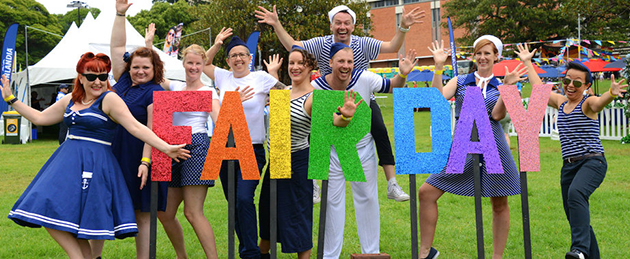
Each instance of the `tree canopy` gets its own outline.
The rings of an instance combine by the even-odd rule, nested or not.
[[[37,62],[47,54],[60,41],[61,37],[35,30],[38,29],[61,35],[62,31],[56,16],[50,14],[43,5],[33,0],[0,0],[0,31],[3,35],[0,35],[0,41],[4,41],[4,33],[11,24],[16,23],[20,24],[16,43],[17,55],[17,64],[25,64],[25,52],[20,50],[25,50],[24,41],[24,31],[25,25],[35,29],[28,29],[29,64],[33,64]]]
[[[127,18],[137,31],[143,34],[146,27],[151,23],[155,23],[156,27],[156,33],[154,39],[154,43],[163,42],[170,27],[178,25],[180,23],[184,24],[182,35],[184,35],[194,30],[189,25],[198,19],[192,14],[193,8],[185,0],[180,0],[173,4],[161,1],[155,2],[150,10],[143,10],[134,16]],[[161,48],[159,45],[155,47]]]
[[[485,34],[491,34],[500,38],[505,42],[524,42],[528,41],[578,37],[578,14],[582,16],[581,27],[582,38],[605,40],[626,40],[630,34],[630,24],[628,20],[630,16],[630,3],[626,0],[606,0],[602,1],[590,0],[569,0],[565,1],[551,0],[457,0],[444,3],[445,15],[452,18],[454,27],[466,29],[464,36],[458,40],[460,44],[471,45],[476,38]]]
[[[259,24],[253,13],[259,4],[270,11],[275,3],[280,21],[289,34],[296,40],[304,40],[330,34],[330,23],[327,15],[332,7],[343,4],[348,6],[358,15],[354,34],[364,36],[368,34],[361,28],[371,28],[371,20],[366,16],[371,7],[365,2],[344,0],[340,1],[330,0],[286,0],[268,1],[264,4],[251,1],[213,0],[206,4],[194,7],[194,17],[199,17],[198,21],[191,24],[192,32],[208,28],[212,29],[212,41],[222,27],[229,27],[234,29],[234,35],[246,40],[250,33],[254,31],[261,31],[259,42],[258,46],[263,60],[272,54],[279,54],[284,57],[285,67],[287,60],[287,52],[278,39],[272,27],[265,24]],[[213,42],[209,42],[207,35],[195,35],[182,40],[183,46],[196,43],[208,48]],[[226,67],[225,55],[221,49],[214,60],[214,64],[222,67]],[[287,81],[288,75],[281,70],[281,77]],[[258,64],[258,60],[254,61]]]
[[[70,27],[73,22],[78,26],[80,26],[87,16],[87,14],[91,12],[92,16],[97,18],[100,13],[100,9],[96,8],[77,8],[69,11],[65,14],[57,14],[57,18],[59,22],[62,27],[62,34],[64,34],[68,31]],[[79,14],[81,18],[79,23]]]

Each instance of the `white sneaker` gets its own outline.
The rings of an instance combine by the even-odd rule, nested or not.
[[[576,249],[573,250],[569,252],[567,252],[565,258],[568,259],[585,259],[585,255],[583,253]]]
[[[313,180],[313,204],[316,204],[321,202],[321,198],[320,196],[321,190],[319,186],[315,180]]]
[[[398,202],[407,201],[410,199],[410,196],[404,192],[400,186],[396,183],[392,183],[394,184],[388,184],[388,186],[387,195],[388,199],[393,199]]]

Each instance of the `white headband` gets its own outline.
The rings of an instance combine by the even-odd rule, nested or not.
[[[485,39],[490,41],[494,44],[498,51],[498,57],[501,58],[502,56],[503,45],[501,40],[498,38],[492,35],[484,35],[475,40],[473,46],[476,47],[477,43],[482,40]]]

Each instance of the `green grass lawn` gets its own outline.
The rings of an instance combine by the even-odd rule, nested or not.
[[[563,258],[570,245],[570,230],[563,211],[559,183],[561,162],[560,143],[546,138],[540,138],[541,172],[528,173],[530,217],[533,258]],[[618,141],[602,141],[605,149],[608,162],[608,172],[604,182],[591,198],[591,213],[592,225],[597,235],[603,258],[624,258],[628,256],[626,245],[630,243],[630,228],[627,223],[630,219],[630,176],[627,164],[630,153],[630,145],[621,145]],[[23,145],[0,145],[0,174],[4,180],[0,182],[0,210],[6,215],[20,195],[57,146],[57,141],[44,139]],[[434,245],[441,253],[441,258],[476,258],[476,244],[474,202],[472,198],[446,194],[439,201],[440,214]],[[409,202],[399,203],[386,199],[386,180],[379,167],[379,196],[381,224],[380,250],[397,258],[411,258],[411,250]],[[43,229],[32,229],[19,226],[5,218],[0,223],[0,258],[64,258],[65,254]],[[215,231],[219,258],[227,258],[227,206],[219,182],[216,187],[210,188],[206,199],[205,212]],[[509,200],[511,210],[511,227],[504,258],[524,258],[520,196],[511,196]],[[348,184],[346,200],[346,219],[344,243],[341,258],[348,258],[353,253],[361,253],[357,235],[351,191]],[[103,258],[133,258],[135,254],[134,240],[129,239],[106,242],[103,254]],[[416,113],[417,150],[425,152],[430,151],[429,123],[429,112]],[[190,258],[203,258],[204,254],[190,225],[185,219],[182,206],[177,216],[184,227],[187,250]],[[486,257],[490,258],[492,247],[491,210],[489,199],[483,199],[484,234]],[[175,254],[162,228],[158,226],[157,258],[174,258]],[[394,139],[391,95],[387,95],[382,111],[391,139]],[[319,206],[315,206],[314,213],[313,239],[315,244],[311,258],[315,258],[319,211]],[[409,193],[408,176],[398,175],[398,182]],[[512,136],[512,152],[518,162],[517,138]],[[418,188],[427,176],[421,174],[418,178]],[[295,255],[280,254],[277,258],[295,258]]]

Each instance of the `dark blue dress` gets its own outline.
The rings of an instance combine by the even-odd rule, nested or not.
[[[147,186],[140,191],[141,179],[137,177],[139,164],[141,164],[142,152],[145,143],[131,135],[123,126],[118,126],[115,130],[112,146],[112,150],[120,165],[130,194],[133,201],[134,209],[146,212],[150,212],[150,174],[147,182]],[[161,86],[152,81],[141,85],[133,86],[129,72],[124,72],[113,87],[115,91],[123,100],[136,120],[145,125],[147,124],[147,106],[153,103],[153,92],[164,90]],[[165,211],[166,208],[167,182],[159,182],[158,203],[158,210]]]
[[[503,130],[499,122],[492,119],[491,113],[500,95],[497,86],[501,84],[495,77],[488,82],[486,93],[486,98],[484,98],[485,106],[489,117],[494,139],[497,146],[504,174],[489,174],[486,172],[485,163],[482,155],[480,159],[482,165],[480,168],[482,189],[480,194],[484,197],[495,197],[515,195],[520,194],[520,177],[513,158],[512,154],[505,138]],[[465,196],[474,196],[474,185],[472,167],[472,155],[467,155],[463,174],[449,174],[445,173],[445,167],[441,173],[430,175],[425,181],[438,189],[455,194]],[[474,74],[470,74],[457,77],[457,88],[455,96],[456,100],[455,113],[455,117],[458,118],[461,110],[467,87],[477,87]]]
[[[124,181],[121,170],[112,152],[111,146],[112,132],[117,125],[100,108],[105,92],[89,107],[76,112],[70,109],[74,104],[71,100],[64,115],[64,123],[69,126],[68,138],[51,156],[12,208],[8,217],[20,225],[31,227],[44,227],[69,232],[81,239],[110,239],[134,236],[138,232],[132,203]]]

